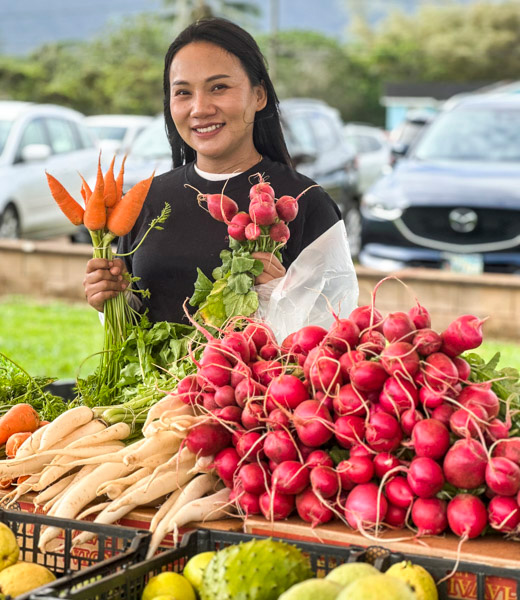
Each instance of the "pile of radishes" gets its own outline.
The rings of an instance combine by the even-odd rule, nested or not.
[[[372,305],[356,308],[347,319],[336,319],[328,331],[320,326],[305,326],[278,345],[268,326],[251,320],[241,332],[231,326],[216,339],[209,334],[196,374],[181,380],[176,393],[209,418],[191,429],[185,441],[192,452],[214,457],[214,470],[230,489],[239,512],[247,516],[261,514],[271,520],[285,519],[295,512],[313,527],[337,518],[368,535],[384,524],[393,528],[411,528],[421,535],[438,535],[449,529],[463,539],[481,535],[488,526],[509,534],[517,532],[520,521],[520,438],[508,436],[511,426],[508,410],[492,389],[492,382],[470,383],[470,364],[459,355],[482,344],[482,319],[463,314],[440,333],[432,329],[428,311],[418,303],[411,310],[383,315]]]

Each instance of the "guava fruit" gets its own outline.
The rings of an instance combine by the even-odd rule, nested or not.
[[[404,581],[385,574],[380,574],[376,575],[370,575],[356,580],[343,589],[335,600],[374,600],[378,599],[391,600],[417,600],[417,597],[410,587]]]
[[[351,563],[345,563],[334,568],[326,575],[326,579],[337,583],[345,587],[360,578],[372,575],[377,575],[381,574],[379,570],[369,563],[359,562],[355,562]]]
[[[342,586],[332,581],[318,578],[312,578],[296,584],[280,595],[279,600],[335,600],[342,589]]]
[[[410,561],[402,561],[391,566],[385,573],[386,574],[403,580],[414,590],[418,600],[438,600],[438,591],[434,580],[432,576],[425,568],[418,564],[414,564]]]

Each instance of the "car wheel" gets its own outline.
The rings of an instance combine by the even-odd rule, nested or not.
[[[358,206],[354,205],[350,205],[344,217],[344,219],[350,251],[352,258],[357,258],[361,249],[361,215]]]
[[[20,237],[20,221],[18,213],[14,205],[8,204],[0,215],[0,238],[17,239]]]

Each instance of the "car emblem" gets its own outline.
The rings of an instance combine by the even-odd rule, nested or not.
[[[449,213],[449,222],[452,229],[457,232],[464,233],[470,233],[476,228],[478,220],[478,216],[473,210],[465,208],[456,208]]]

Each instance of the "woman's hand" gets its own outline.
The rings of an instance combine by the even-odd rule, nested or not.
[[[98,258],[88,260],[85,277],[83,283],[86,297],[88,304],[102,313],[105,301],[116,296],[127,288],[129,284],[128,280],[124,276],[126,269],[124,262],[120,259],[116,259],[110,260]]]
[[[281,263],[272,253],[266,252],[254,252],[252,257],[261,261],[264,266],[264,271],[255,279],[255,284],[264,284],[270,281],[285,276],[286,271]]]

